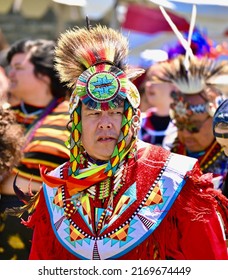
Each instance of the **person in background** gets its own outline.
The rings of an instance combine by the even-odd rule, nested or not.
[[[221,188],[226,173],[228,169],[228,163],[221,146],[216,140],[212,132],[213,117],[222,95],[216,82],[217,77],[225,74],[228,70],[228,62],[224,61],[217,61],[213,59],[204,57],[200,58],[193,56],[189,59],[186,69],[186,56],[181,55],[167,62],[162,63],[160,72],[153,77],[155,83],[161,82],[162,83],[174,84],[177,89],[172,92],[173,101],[170,107],[171,117],[178,131],[177,136],[171,146],[171,151],[180,154],[189,156],[198,159],[202,171],[205,173],[211,172],[214,176],[213,181],[215,188]]]
[[[3,108],[8,108],[12,106],[16,105],[20,102],[18,98],[16,96],[12,96],[10,92],[9,91],[9,81],[7,73],[7,67],[2,65],[0,61],[0,106],[5,107]]]
[[[14,114],[12,110],[0,106],[0,186],[3,181],[12,171],[13,167],[16,167],[19,163],[23,155],[22,149],[25,140],[24,135],[24,131],[22,126],[16,123],[16,119]],[[6,216],[4,213],[5,208],[12,206],[9,201],[5,206],[5,201],[0,198],[0,237],[0,255],[6,254],[5,250],[7,250],[5,242],[9,246],[15,244],[15,251],[20,251],[21,247],[23,247],[23,243],[20,242],[20,237],[17,235],[11,234],[7,236],[7,240],[3,239],[2,233],[7,222],[6,220]],[[12,256],[12,260],[15,256]],[[20,204],[23,205],[22,201]]]
[[[146,93],[146,83],[149,81],[150,67],[158,63],[167,59],[167,54],[165,51],[158,49],[147,49],[140,53],[137,67],[144,69],[145,71],[142,75],[136,78],[133,82],[139,91],[140,95],[140,103],[139,108],[142,114],[142,116],[144,116],[146,111],[152,107],[155,107],[155,105],[151,104],[150,100],[148,98],[148,93]]]
[[[5,108],[7,108],[13,105],[15,105],[19,103],[19,101],[16,97],[11,95],[9,91],[9,83],[7,74],[8,68],[8,62],[6,57],[10,46],[5,37],[1,29],[0,30],[0,98],[0,105],[1,105]]]
[[[171,92],[175,89],[174,85],[158,83],[159,84],[152,83],[152,76],[159,72],[160,63],[166,60],[164,54],[160,58],[160,62],[155,62],[150,66],[146,72],[146,75],[144,79],[144,85],[145,95],[150,108],[145,111],[142,115],[141,120],[141,126],[139,132],[139,139],[149,143],[157,145],[164,146],[163,141],[165,137],[170,139],[170,143],[176,135],[176,128],[170,120],[170,115],[169,115],[171,99]],[[158,56],[155,52],[156,59],[158,60]],[[166,146],[168,143],[166,140]]]
[[[0,149],[1,153],[0,164],[0,182],[2,182],[7,175],[11,172],[14,167],[18,165],[23,155],[22,148],[25,140],[24,137],[24,131],[21,125],[17,124],[15,116],[13,111],[9,109],[5,109],[4,107],[0,106]]]
[[[76,28],[61,34],[56,47],[56,66],[62,81],[67,83],[69,88],[74,88],[70,100],[70,122],[71,134],[69,140],[70,159],[52,171],[41,166],[41,174],[43,181],[42,188],[33,199],[34,211],[25,225],[33,228],[33,235],[30,259],[58,260],[63,259],[91,259],[95,260],[108,259],[138,259],[143,260],[166,259],[227,259],[227,250],[221,226],[217,214],[217,200],[202,190],[212,186],[210,174],[203,176],[196,159],[172,153],[158,146],[143,142],[137,138],[140,121],[140,93],[131,81],[142,72],[135,69],[130,71],[126,63],[128,52],[128,41],[120,32],[100,25],[93,27],[89,25],[85,28]],[[17,216],[24,207],[17,209],[8,209],[7,212]],[[217,196],[224,197],[218,191]]]
[[[9,85],[8,77],[7,76],[5,72],[5,70],[1,65],[0,68],[0,106],[4,107],[5,108],[9,107],[10,106],[8,102],[8,98],[7,96]]]
[[[217,142],[221,145],[226,156],[228,157],[228,99],[225,99],[219,106],[216,111],[213,118],[213,133],[215,137]],[[222,193],[227,197],[228,197],[228,174],[227,172],[222,189]]]
[[[149,65],[149,61],[151,64],[148,68],[144,82],[145,97],[150,107],[142,116],[142,121],[141,128],[139,132],[139,138],[146,142],[158,145],[160,145],[169,150],[171,149],[172,143],[175,139],[177,134],[177,130],[175,126],[171,121],[170,114],[170,105],[172,102],[171,92],[175,90],[175,85],[170,83],[155,83],[153,80],[153,75],[155,75],[161,71],[160,62],[167,61],[185,53],[185,49],[179,41],[178,42],[168,43],[161,48],[164,50],[149,50],[144,52],[142,58],[144,58],[145,64]],[[218,52],[215,48],[213,42],[198,30],[197,29],[192,33],[191,48],[193,53],[198,57],[208,56],[213,57],[217,56]],[[185,39],[189,35],[186,31],[183,35]]]
[[[152,63],[147,72],[144,84],[145,84],[145,93],[146,99],[151,108],[146,113],[142,115],[142,121],[141,128],[139,132],[139,138],[146,142],[158,145],[161,145],[166,149],[170,150],[173,142],[177,135],[177,130],[170,117],[170,105],[173,100],[171,96],[172,91],[175,91],[175,85],[170,83],[155,83],[153,80],[153,76],[157,76],[161,75],[162,67],[160,67],[160,62],[168,61],[181,54],[185,54],[185,50],[179,41],[171,45],[170,43],[163,46],[162,56],[156,51],[151,53],[156,61],[156,63]],[[198,30],[194,30],[192,37],[191,44],[192,51],[197,57],[210,56],[210,57],[218,55],[213,46],[213,42]],[[183,35],[186,39],[188,35],[186,31]]]
[[[32,179],[33,189],[33,193],[39,191],[42,180],[40,176],[39,166],[43,165],[49,168],[53,168],[69,159],[69,151],[65,145],[69,135],[67,124],[69,116],[68,109],[69,102],[65,100],[68,90],[64,83],[60,82],[58,74],[54,68],[54,52],[56,44],[51,40],[36,39],[36,40],[23,39],[12,44],[7,53],[7,58],[9,65],[8,75],[9,79],[9,92],[21,102],[18,105],[9,107],[14,111],[18,123],[24,127],[26,140],[23,147],[23,156],[20,162],[4,180],[1,184],[1,201],[5,206],[9,205],[18,206],[20,202],[14,191],[13,186],[16,177],[17,183],[26,187],[23,191],[30,194],[28,188]],[[31,242],[31,235],[25,227],[21,233],[20,221],[14,217],[7,216],[4,225],[4,231],[1,232],[0,239],[6,241],[4,251],[0,253],[0,259],[9,259],[13,258],[24,259],[28,258]],[[16,250],[6,242],[9,235],[18,235],[21,239],[21,250]]]

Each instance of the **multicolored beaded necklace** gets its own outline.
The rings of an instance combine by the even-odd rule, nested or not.
[[[124,171],[126,168],[125,160],[123,160],[120,164],[120,165],[114,176],[114,180],[109,177],[105,180],[98,183],[98,187],[97,185],[94,185],[87,189],[86,192],[89,196],[90,197],[93,199],[97,198],[101,200],[106,198],[110,196],[111,194],[115,195],[124,183],[125,179],[125,176]]]
[[[123,185],[125,181],[127,165],[129,160],[135,158],[136,148],[136,143],[130,150],[127,156],[121,161],[119,166],[114,175],[114,178],[108,177],[104,180],[98,183],[93,185],[85,190],[88,195],[93,199],[97,198],[98,199],[104,199],[110,196],[111,194],[115,195],[119,192],[118,191]],[[89,169],[93,167],[94,165],[98,165],[107,164],[102,162],[98,161],[98,164],[91,159],[90,158],[87,154],[85,150],[81,155],[81,160],[80,169]]]
[[[127,168],[129,161],[135,160],[136,148],[137,147],[133,147],[125,158],[121,162],[113,177],[113,178],[108,177],[104,180],[93,185],[83,191],[80,192],[70,198],[71,202],[70,202],[74,207],[75,212],[81,206],[82,202],[84,196],[88,196],[94,203],[98,202],[102,204],[107,204],[107,207],[104,207],[103,212],[100,216],[96,223],[96,231],[99,232],[102,228],[104,224],[108,222],[112,215],[114,210],[113,203],[114,198],[118,192],[125,183],[127,172]],[[90,157],[84,151],[81,155],[81,167],[85,170],[94,167],[94,161],[91,162]],[[95,207],[96,212],[97,208]]]

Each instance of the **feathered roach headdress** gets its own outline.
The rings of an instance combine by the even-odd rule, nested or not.
[[[212,117],[218,105],[216,98],[221,96],[221,92],[219,91],[221,84],[217,82],[219,77],[224,75],[228,75],[228,62],[221,62],[219,63],[212,59],[206,57],[202,58],[191,57],[189,60],[189,66],[186,70],[185,60],[185,56],[178,56],[172,60],[165,62],[160,65],[160,70],[152,80],[157,83],[163,82],[167,83],[171,83],[175,85],[179,92],[173,92],[172,95],[174,99],[174,103],[172,107],[176,112],[177,114],[181,114],[181,110],[183,111],[182,114],[189,114],[189,116],[193,113],[199,113],[208,112]],[[187,95],[193,95],[196,94],[200,94],[205,101],[203,104],[197,105],[188,105],[185,100]],[[183,109],[188,107],[189,112]]]
[[[98,25],[95,27],[77,28],[67,31],[61,35],[56,48],[56,68],[60,75],[60,79],[68,84],[69,88],[73,88],[73,92],[70,99],[70,112],[72,120],[72,131],[69,143],[69,147],[71,151],[70,157],[71,169],[70,175],[74,176],[78,175],[80,159],[80,151],[84,148],[80,145],[81,129],[81,102],[90,108],[97,110],[106,110],[117,107],[124,101],[124,114],[122,122],[122,126],[118,141],[110,160],[106,166],[105,173],[109,176],[114,174],[120,162],[126,154],[126,144],[125,140],[129,130],[134,112],[134,109],[138,107],[140,102],[140,96],[137,89],[130,80],[136,78],[143,73],[142,69],[128,71],[126,61],[128,53],[128,40],[118,32],[110,28]]]
[[[187,41],[178,30],[165,10],[161,5],[160,7],[161,11],[180,41],[186,52],[185,55],[181,55],[168,61],[161,63],[159,71],[152,79],[156,83],[171,83],[175,85],[179,92],[173,92],[174,103],[172,104],[171,117],[173,114],[190,116],[194,113],[208,112],[212,117],[218,105],[216,101],[217,97],[221,96],[220,87],[222,87],[219,77],[226,76],[228,77],[228,62],[226,61],[219,62],[214,59],[206,57],[198,57],[194,55],[190,47],[196,16],[196,5],[193,5],[191,22]],[[191,105],[185,101],[187,95],[199,94],[205,101],[203,104]],[[223,79],[222,81],[228,85],[228,80]]]

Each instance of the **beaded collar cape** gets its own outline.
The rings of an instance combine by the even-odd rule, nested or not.
[[[101,195],[96,192],[96,186],[92,186],[88,189],[71,196],[65,184],[54,187],[49,187],[48,182],[58,178],[67,180],[68,172],[67,173],[68,165],[64,164],[48,174],[43,174],[44,183],[43,188],[53,230],[58,240],[67,250],[80,259],[115,259],[127,253],[144,241],[160,224],[174,202],[181,190],[185,182],[184,178],[187,171],[191,170],[197,160],[188,157],[184,160],[185,156],[174,154],[153,147],[153,152],[149,145],[140,142],[140,148],[138,143],[137,149],[133,158],[130,152],[118,174],[109,184],[113,186],[106,194]],[[100,191],[100,182],[97,187]],[[183,162],[180,167],[179,162]],[[175,169],[178,165],[178,171]]]

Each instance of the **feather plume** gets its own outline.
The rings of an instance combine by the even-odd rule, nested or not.
[[[17,186],[16,182],[18,175],[19,174],[17,174],[14,179],[13,185],[14,191],[18,198],[18,199],[22,201],[25,205],[20,207],[6,208],[5,213],[12,216],[16,216],[20,218],[27,210],[28,213],[32,213],[35,209],[39,200],[39,193],[41,192],[38,192],[34,195],[31,191],[31,184],[29,184],[28,190],[28,194],[25,193]]]
[[[18,173],[17,173],[14,179],[13,186],[14,191],[17,196],[19,199],[20,200],[25,204],[27,204],[28,203],[30,199],[33,194],[31,190],[31,179],[28,187],[28,193],[24,193],[17,185],[16,182],[18,175]]]
[[[151,78],[154,83],[160,83],[165,82],[174,84],[179,90],[181,92],[185,94],[195,94],[200,92],[204,90],[206,86],[211,86],[219,89],[219,84],[217,81],[220,76],[228,75],[228,62],[223,61],[219,63],[212,59],[205,57],[201,58],[193,57],[190,60],[189,68],[190,69],[186,70],[185,63],[185,56],[179,56],[174,59],[170,61],[164,62],[160,64],[159,72]],[[228,84],[228,81],[225,82]]]
[[[143,74],[145,73],[145,69],[139,68],[130,68],[126,70],[126,74],[128,79],[131,81],[133,81],[139,77]]]
[[[15,216],[20,218],[25,212],[32,213],[35,209],[38,203],[40,195],[40,191],[31,197],[30,196],[30,200],[23,206],[19,207],[7,208],[5,209],[5,213],[8,215]]]
[[[189,43],[184,37],[178,29],[176,25],[174,23],[171,18],[168,14],[164,8],[165,7],[159,6],[160,9],[164,17],[170,26],[180,42],[186,51],[186,52],[188,55],[188,57],[192,57],[193,55],[192,50]],[[192,19],[192,25],[194,21]]]
[[[97,25],[96,27],[86,28],[76,28],[69,30],[62,34],[61,34],[57,44],[55,52],[56,56],[55,61],[56,62],[55,67],[59,73],[61,81],[66,83],[70,88],[74,86],[78,78],[81,74],[83,72],[91,66],[101,62],[107,62],[108,64],[112,64],[124,71],[127,69],[126,60],[128,53],[128,40],[120,33],[108,27]]]

